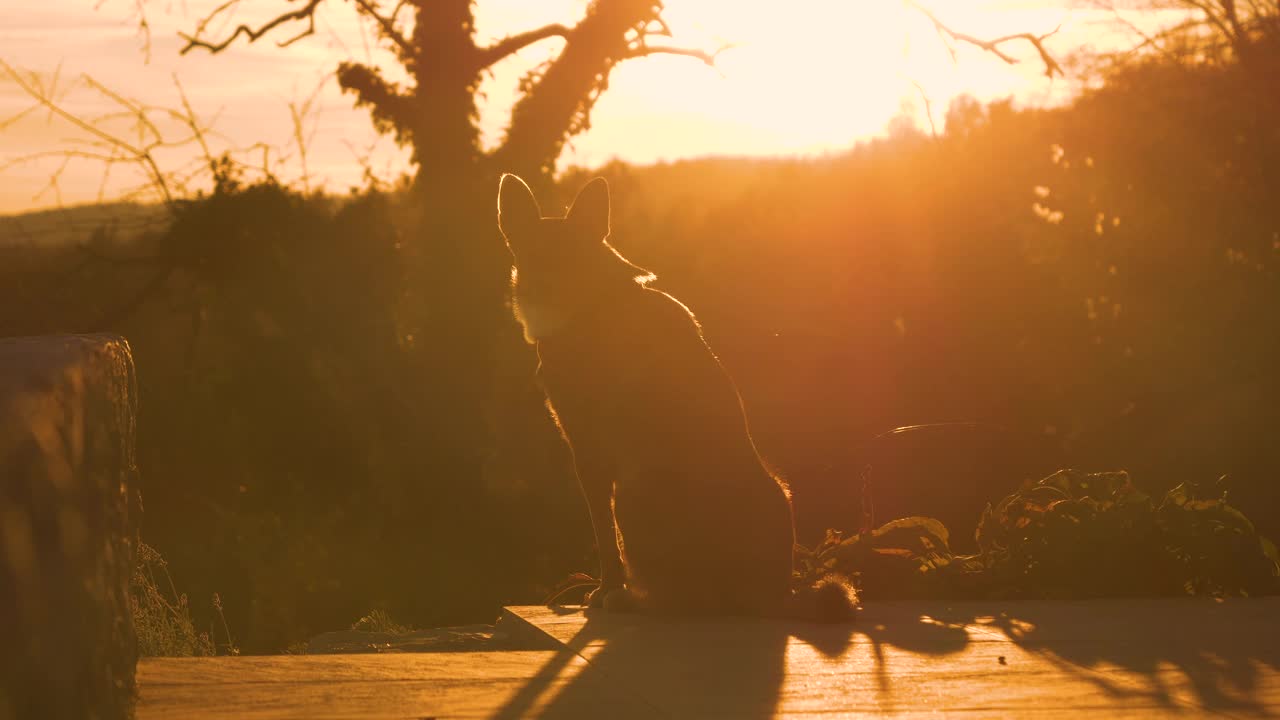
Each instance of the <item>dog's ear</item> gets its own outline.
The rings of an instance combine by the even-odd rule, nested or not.
[[[610,201],[608,185],[604,178],[597,177],[585,185],[574,201],[566,217],[567,221],[575,225],[595,239],[604,239],[610,232]]]
[[[504,236],[509,240],[514,236],[526,234],[541,218],[540,209],[530,189],[522,179],[512,174],[504,174],[500,180],[498,199],[498,225]]]

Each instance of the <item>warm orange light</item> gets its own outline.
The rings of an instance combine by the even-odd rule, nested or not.
[[[1007,49],[1024,61],[1014,66],[962,44],[955,62],[927,19],[901,0],[800,0],[784,5],[726,0],[667,0],[665,15],[674,37],[658,39],[677,46],[712,50],[731,44],[712,68],[688,57],[656,56],[621,64],[593,114],[591,131],[570,141],[563,164],[595,165],[616,157],[635,163],[715,154],[758,155],[834,152],[885,131],[890,119],[905,111],[927,132],[924,95],[940,130],[949,99],[965,91],[985,100],[1011,94],[1033,103],[1067,96],[1070,85],[1045,81],[1035,52],[1015,42]],[[117,93],[154,106],[174,106],[178,101],[172,77],[179,77],[198,114],[206,120],[219,115],[216,128],[232,148],[264,142],[284,149],[273,156],[288,161],[275,172],[286,179],[298,174],[287,102],[304,100],[320,84],[309,128],[308,174],[333,189],[357,181],[361,171],[354,157],[374,140],[367,113],[353,108],[328,75],[340,60],[355,60],[383,66],[392,80],[401,78],[394,61],[378,48],[372,29],[344,2],[325,6],[316,36],[284,49],[262,42],[215,57],[194,53],[179,57],[180,33],[217,3],[193,2],[187,12],[150,12],[153,45],[150,64],[144,65],[130,3],[107,3],[96,14],[77,3],[9,0],[0,11],[0,24],[7,32],[6,60],[47,75],[61,63],[64,90],[86,71]],[[956,29],[987,39],[1011,32],[1047,32],[1064,23],[1053,47],[1063,53],[1095,35],[1094,15],[1068,12],[1061,3],[1026,4],[1002,0],[949,0],[928,5]],[[573,23],[582,17],[585,0],[480,0],[475,6],[478,43],[552,23]],[[500,141],[521,75],[558,53],[564,41],[550,38],[498,65],[483,85],[481,126],[490,147]],[[0,133],[0,156],[16,157],[32,150],[60,148],[73,131],[36,113]],[[56,192],[34,197],[56,167],[57,159],[7,170],[0,194],[0,212],[54,203]],[[72,166],[60,179],[63,203],[96,199],[102,180],[100,167],[83,162]],[[77,89],[64,97],[70,108],[91,117],[114,109],[97,94]],[[385,139],[372,159],[375,169],[390,174],[406,168],[408,156]],[[26,100],[0,81],[0,119],[21,110]],[[106,187],[109,196],[137,183],[122,168]],[[75,39],[93,36],[90,54]],[[252,6],[269,15],[270,3]]]
[[[926,17],[900,0],[863,1],[813,0],[791,4],[783,12],[775,5],[719,0],[670,0],[665,14],[675,34],[670,43],[709,49],[731,46],[719,56],[714,70],[686,57],[651,57],[619,66],[612,76],[610,90],[595,109],[592,133],[573,142],[568,160],[589,165],[617,156],[640,162],[694,155],[815,153],[846,148],[858,140],[883,133],[891,117],[906,112],[924,129],[929,128],[922,94],[927,95],[939,130],[950,98],[966,92],[984,99],[1014,94],[1039,103],[1067,90],[1065,84],[1049,84],[1032,48],[1012,44],[1005,49],[1025,61],[1012,66],[970,47],[957,43],[955,59]],[[1017,31],[1047,32],[1071,19],[1062,7],[1018,8],[1006,3],[968,0],[935,8],[947,22],[978,37],[993,37]],[[501,75],[494,84],[496,109],[507,79]],[[1076,37],[1090,30],[1076,22]]]

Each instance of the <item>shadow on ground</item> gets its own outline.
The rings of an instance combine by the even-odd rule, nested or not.
[[[1260,717],[1275,717],[1277,697],[1264,695],[1263,679],[1280,671],[1280,598],[1214,600],[1191,598],[1162,598],[1057,602],[956,603],[940,611],[937,604],[918,604],[919,614],[947,624],[1000,634],[1022,649],[1052,661],[1059,669],[1085,679],[1113,698],[1143,698],[1170,710],[1199,709]]]
[[[961,651],[967,642],[964,629],[921,620],[906,623],[822,625],[812,623],[742,618],[690,619],[659,619],[588,611],[586,621],[576,633],[566,632],[562,649],[493,717],[504,720],[526,717],[576,655],[583,656],[620,692],[631,692],[638,703],[647,704],[646,698],[660,698],[661,708],[648,705],[654,716],[750,718],[769,718],[776,713],[789,673],[797,666],[839,668],[840,660],[854,644],[870,645],[875,659],[877,707],[893,706],[893,687],[883,648],[892,647],[921,655],[941,655]],[[594,692],[586,683],[570,682],[543,706],[540,718],[568,718],[582,703],[577,694]]]
[[[350,653],[362,639],[370,651],[543,650],[541,665],[490,716],[498,719],[582,717],[584,708],[598,707],[602,698],[616,698],[620,707],[609,706],[611,717],[691,717],[770,718],[778,712],[883,712],[938,709],[949,703],[973,709],[1024,711],[1060,694],[1083,707],[1111,707],[1139,717],[1154,714],[1226,714],[1239,717],[1275,717],[1280,697],[1280,598],[1223,601],[1171,598],[1068,602],[1010,601],[872,603],[855,624],[831,625],[738,618],[694,619],[641,617],[567,608],[523,608],[519,612],[538,626],[512,616],[509,625],[443,629],[389,639],[366,635],[347,639],[334,649]]]

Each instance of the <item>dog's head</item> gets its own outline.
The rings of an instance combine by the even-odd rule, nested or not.
[[[603,178],[592,179],[578,194],[566,215],[561,218],[544,218],[530,189],[518,176],[507,174],[501,178],[498,196],[498,225],[513,256],[513,308],[529,342],[550,336],[567,325],[580,313],[593,307],[593,302],[619,283],[647,282],[653,276],[624,259],[607,241],[610,230],[610,202],[608,184]]]

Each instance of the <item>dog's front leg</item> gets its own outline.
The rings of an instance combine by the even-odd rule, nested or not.
[[[606,596],[611,592],[623,587],[625,580],[625,573],[619,549],[616,525],[612,506],[614,486],[614,468],[586,448],[575,448],[574,455],[575,468],[589,511],[600,561],[600,572],[601,586],[588,595],[587,604],[591,607],[602,607]]]

